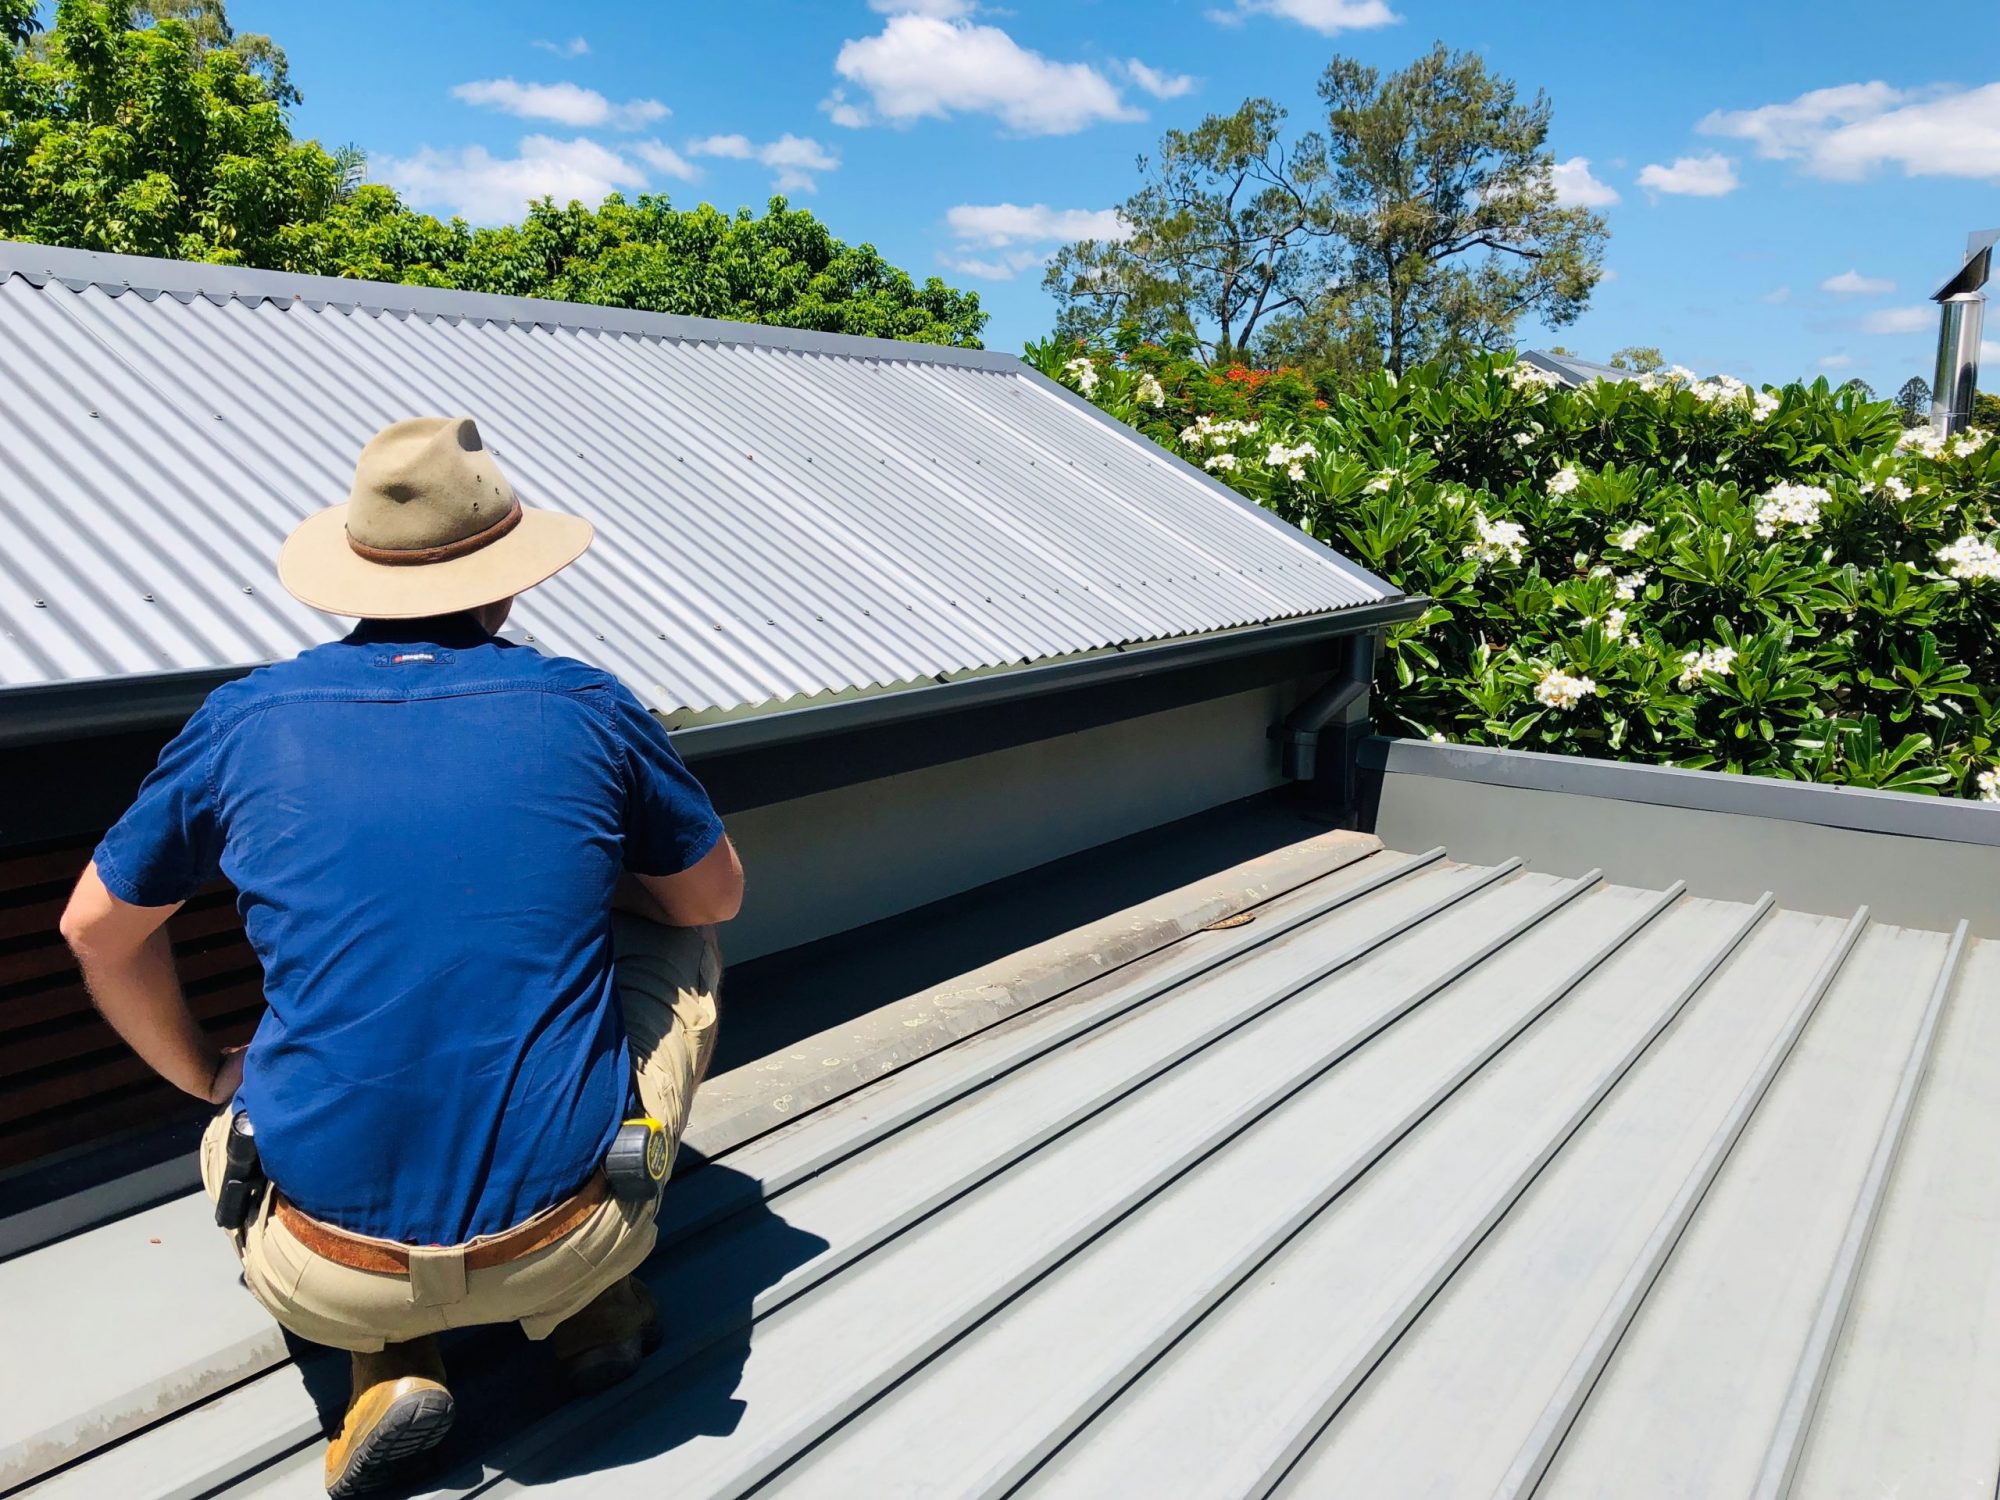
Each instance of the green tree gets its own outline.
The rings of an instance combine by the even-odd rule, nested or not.
[[[1988,431],[2000,431],[2000,397],[1990,392],[1980,391],[1975,393],[1972,414],[1972,425]]]
[[[1353,373],[1505,347],[1523,316],[1557,328],[1576,319],[1600,275],[1605,226],[1597,215],[1556,203],[1546,97],[1521,102],[1513,83],[1489,73],[1480,58],[1439,48],[1390,77],[1336,56],[1319,83],[1327,127],[1284,143],[1284,111],[1267,99],[1251,98],[1232,114],[1211,116],[1189,131],[1168,131],[1155,157],[1138,160],[1143,184],[1118,209],[1128,233],[1123,239],[1083,241],[1057,252],[1044,282],[1059,304],[1058,334],[1095,340],[1118,328],[1160,343],[1178,334],[1220,363],[1249,352],[1264,363],[1293,362],[1319,372]]]
[[[1919,425],[1927,418],[1931,401],[1931,393],[1927,382],[1920,376],[1913,376],[1900,387],[1894,400],[1902,415],[1906,427]]]
[[[286,109],[298,100],[284,52],[268,37],[235,32],[220,0],[59,0],[51,29],[40,34],[32,0],[0,0],[0,236],[94,249],[582,301],[975,347],[985,319],[977,298],[931,278],[920,285],[868,245],[846,245],[810,214],[773,198],[765,214],[674,209],[665,197],[609,198],[599,207],[534,203],[518,225],[477,229],[410,210],[388,186],[365,183],[366,158],[352,145],[333,152],[292,136]]]
[[[1043,285],[1059,302],[1058,334],[1093,340],[1120,326],[1159,342],[1176,334],[1191,338],[1214,359],[1224,362],[1249,346],[1266,320],[1302,309],[1322,292],[1329,273],[1327,231],[1317,197],[1324,183],[1324,152],[1315,136],[1289,150],[1279,137],[1285,111],[1268,99],[1252,98],[1228,115],[1210,115],[1191,131],[1169,130],[1154,157],[1137,158],[1143,184],[1117,210],[1130,235],[1122,240],[1085,240],[1061,249],[1050,263]]]
[[[1326,223],[1347,248],[1344,271],[1300,330],[1305,349],[1365,329],[1392,374],[1422,360],[1461,360],[1473,352],[1508,346],[1517,321],[1531,314],[1553,329],[1575,321],[1601,275],[1606,226],[1597,214],[1558,204],[1547,144],[1552,109],[1544,94],[1522,103],[1512,82],[1492,73],[1475,53],[1450,53],[1441,45],[1388,78],[1347,57],[1332,60],[1318,87],[1328,113]]]
[[[1665,369],[1666,362],[1660,350],[1651,346],[1628,346],[1613,353],[1608,362],[1613,368],[1638,373],[1645,373]]]
[[[0,65],[0,235],[107,251],[269,264],[283,226],[323,211],[338,192],[335,160],[316,143],[293,140],[284,109],[293,98],[283,55],[267,38],[234,36],[217,5],[162,5],[155,23],[138,25],[132,8],[111,0],[59,0],[51,30],[29,38],[17,24]]]

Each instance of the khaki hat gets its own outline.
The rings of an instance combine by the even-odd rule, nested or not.
[[[473,418],[422,417],[392,423],[372,437],[360,454],[349,500],[308,517],[286,540],[277,559],[280,581],[301,602],[335,615],[382,619],[416,618],[465,611],[512,596],[547,579],[583,554],[593,538],[593,526],[578,516],[524,508],[484,445]]]

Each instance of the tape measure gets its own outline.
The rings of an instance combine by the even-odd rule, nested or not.
[[[670,1164],[671,1155],[668,1135],[662,1122],[649,1115],[626,1120],[620,1127],[604,1160],[603,1171],[614,1195],[623,1200],[640,1201],[656,1198],[664,1185]]]

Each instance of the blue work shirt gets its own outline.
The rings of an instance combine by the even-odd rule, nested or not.
[[[263,965],[268,1008],[249,1046],[238,1106],[251,1114],[267,1175],[307,1214],[357,1233],[418,1244],[449,1245],[508,1229],[580,1188],[601,1160],[623,1116],[630,1078],[624,1028],[614,989],[609,906],[621,869],[662,876],[686,870],[716,845],[722,825],[655,718],[607,672],[496,640],[462,616],[422,622],[378,622],[217,689],[167,748],[130,809],[94,853],[104,884],[121,900],[148,907],[179,903],[221,873],[234,882],[247,935]]]

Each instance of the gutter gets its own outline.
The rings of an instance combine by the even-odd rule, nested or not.
[[[1418,616],[1429,602],[1420,596],[1375,601],[1299,618],[965,678],[673,730],[670,737],[725,814],[953,761],[1304,677],[1320,677],[1332,667],[1327,644]],[[20,789],[15,797],[0,796],[0,847],[98,831],[121,812],[162,747],[214,688],[255,669],[249,665],[0,690],[0,784]]]

